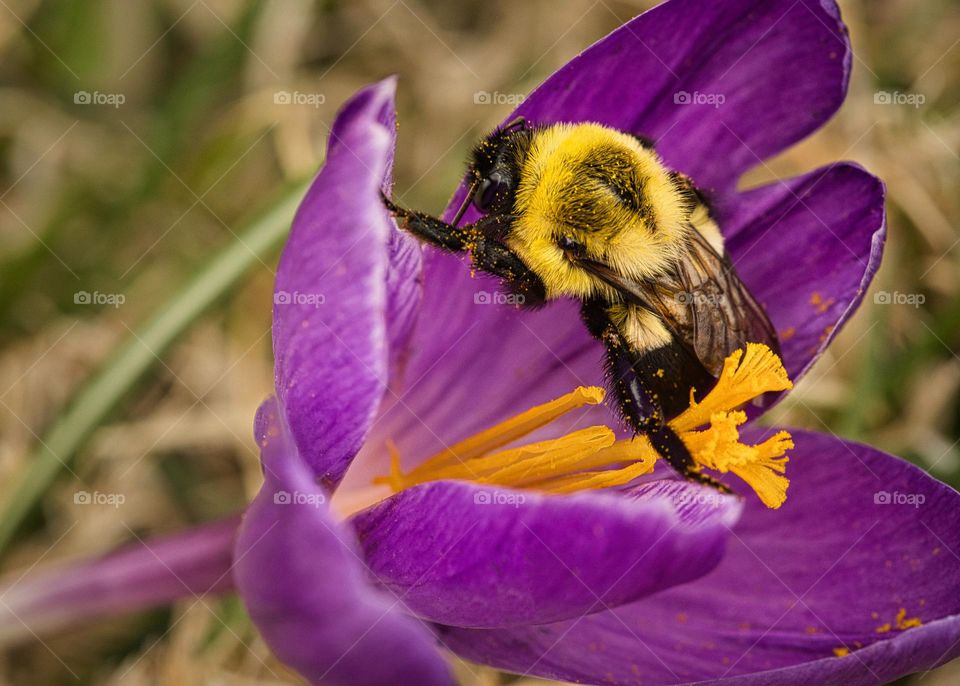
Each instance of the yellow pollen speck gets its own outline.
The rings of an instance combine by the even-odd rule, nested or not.
[[[838,657],[842,657],[846,656],[850,654],[849,648],[845,647],[839,647],[833,649],[834,655]]]
[[[439,452],[404,474],[394,445],[387,445],[391,458],[390,474],[374,478],[374,484],[387,484],[395,492],[430,480],[459,479],[514,488],[526,488],[557,494],[624,485],[652,471],[659,456],[645,435],[619,440],[607,426],[593,426],[556,438],[508,448],[517,440],[573,410],[604,401],[604,389],[596,387],[579,387],[561,398],[539,405]],[[668,423],[686,444],[698,467],[736,475],[745,481],[767,507],[778,508],[784,503],[789,482],[785,475],[787,460],[785,452],[794,446],[789,433],[781,431],[755,446],[740,442],[739,428],[748,417],[736,408],[763,394],[793,387],[779,358],[763,344],[748,344],[745,350],[737,350],[727,358],[715,387],[699,402],[692,390],[689,408]]]
[[[906,618],[907,611],[906,608],[901,608],[896,617],[896,625],[899,630],[904,630],[921,626],[922,624],[921,620],[917,617],[910,618]]]
[[[832,298],[824,299],[819,292],[814,292],[810,298],[810,304],[814,306],[818,313],[822,314],[827,312],[830,307],[836,301]]]
[[[789,340],[796,335],[796,327],[791,326],[782,331],[779,335],[781,343]]]
[[[887,633],[895,629],[902,631],[912,628],[922,626],[922,620],[918,617],[906,618],[907,612],[906,608],[901,607],[897,614],[893,623],[884,623],[875,629],[875,633]],[[877,613],[871,613],[872,618]]]

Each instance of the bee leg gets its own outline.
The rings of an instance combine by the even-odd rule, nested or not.
[[[542,280],[522,262],[519,257],[502,244],[481,235],[476,240],[471,252],[474,265],[479,269],[502,278],[513,294],[519,296],[518,303],[526,307],[536,307],[546,302],[546,291]]]
[[[398,206],[381,193],[382,201],[388,210],[395,218],[399,227],[413,234],[423,241],[442,249],[452,252],[463,252],[467,250],[473,234],[464,227],[457,227],[446,223],[439,219],[423,213],[410,210]]]
[[[670,463],[672,467],[686,479],[711,486],[724,493],[732,492],[726,485],[700,471],[687,447],[677,433],[667,424],[662,406],[654,389],[658,387],[657,379],[652,378],[646,367],[640,363],[637,355],[607,316],[605,303],[594,301],[583,304],[583,317],[590,332],[604,343],[607,353],[607,369],[610,383],[617,396],[619,409],[625,420],[636,432],[646,435],[659,455]]]
[[[500,225],[512,222],[513,216],[490,215],[474,223],[458,227],[426,214],[401,208],[384,196],[383,201],[388,210],[393,214],[401,228],[434,246],[450,252],[470,252],[473,264],[477,269],[501,278],[505,281],[513,293],[523,297],[518,301],[525,306],[536,306],[545,302],[545,288],[541,280],[507,247],[489,236],[503,235],[506,231],[500,230]]]
[[[700,471],[689,450],[680,437],[665,421],[662,408],[650,390],[650,385],[644,382],[642,373],[637,373],[635,365],[630,365],[624,372],[622,380],[616,383],[621,410],[635,430],[646,435],[654,448],[661,457],[669,462],[672,467],[686,479],[713,487],[723,493],[731,494],[731,489],[720,481]]]
[[[659,454],[670,462],[671,466],[688,480],[710,486],[726,494],[732,493],[730,488],[716,479],[706,474],[702,473],[695,463],[687,448],[674,430],[665,425],[646,433],[652,444]]]

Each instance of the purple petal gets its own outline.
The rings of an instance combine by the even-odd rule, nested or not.
[[[632,498],[613,493],[589,492],[563,497],[501,489],[464,482],[430,482],[401,492],[352,519],[372,573],[420,616],[438,622],[463,626],[488,627],[551,622],[616,606],[706,574],[720,561],[728,533],[741,508],[737,501],[693,485],[674,481],[652,483]]]
[[[909,673],[932,668],[960,653],[960,593],[960,494],[912,465],[863,445],[850,443],[826,435],[796,431],[790,466],[791,495],[782,509],[771,511],[749,498],[723,561],[711,574],[617,610],[547,626],[490,631],[444,629],[444,642],[463,656],[509,669],[563,679],[610,683],[678,683],[755,675],[744,683],[783,684],[819,683],[846,684],[886,683]],[[922,628],[897,629],[897,616],[903,625],[914,617],[923,622]],[[846,647],[853,652],[839,659],[832,651]]]
[[[850,44],[836,4],[830,0],[670,0],[642,14],[585,50],[536,88],[508,119],[521,114],[534,123],[593,121],[652,138],[670,166],[690,174],[702,189],[714,194],[727,195],[745,170],[780,152],[823,125],[839,107],[846,94],[851,58]]]
[[[0,641],[6,643],[32,638],[98,618],[158,606],[185,597],[197,597],[209,593],[220,593],[232,587],[231,566],[234,535],[239,519],[234,517],[183,533],[133,544],[100,558],[46,570],[39,570],[8,580],[0,586]]]
[[[884,190],[882,182],[855,164],[837,163],[788,180],[777,182],[739,194],[733,208],[720,218],[728,238],[727,247],[740,276],[767,311],[780,335],[784,362],[793,381],[798,380],[814,363],[860,303],[880,263],[885,237]]]
[[[361,446],[384,389],[388,372],[388,338],[398,344],[407,337],[420,292],[414,278],[419,269],[419,248],[395,232],[378,195],[388,175],[394,139],[393,78],[358,92],[339,112],[331,132],[326,164],[313,184],[298,211],[280,263],[276,280],[273,332],[277,393],[287,410],[292,432],[307,464],[334,485]],[[386,329],[385,312],[391,317],[390,331]],[[395,257],[388,266],[388,253]]]
[[[402,604],[369,586],[354,537],[329,515],[326,490],[318,486],[298,454],[272,400],[260,410],[257,429],[265,473],[265,483],[248,510],[237,536],[234,579],[253,620],[275,654],[313,683],[381,686],[402,681],[427,685],[452,683],[446,664],[434,647],[434,639],[419,621],[401,613]]]
[[[468,268],[452,280],[437,274],[428,259],[420,321],[411,339],[405,382],[377,420],[361,460],[386,465],[385,440],[394,440],[406,465],[415,464],[460,439],[533,405],[559,397],[579,385],[603,385],[602,350],[586,333],[575,302],[559,302],[543,310],[520,312],[508,306],[474,303],[475,288],[495,292],[498,284],[484,277],[471,278]],[[569,421],[608,423],[616,421],[605,407],[592,412],[579,410]],[[555,431],[568,423],[561,420],[553,427]]]
[[[390,358],[390,379],[402,378],[408,357],[408,342],[414,328],[419,313],[422,294],[422,248],[416,239],[406,232],[399,231],[393,221],[389,222],[390,234],[388,246],[387,297],[386,319]]]

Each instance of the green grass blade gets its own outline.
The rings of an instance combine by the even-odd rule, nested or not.
[[[293,215],[306,189],[306,185],[299,185],[238,233],[235,241],[214,257],[186,286],[165,303],[141,329],[132,333],[75,396],[66,410],[41,439],[22,476],[7,492],[9,497],[0,514],[0,555],[5,550],[23,522],[61,471],[70,469],[81,447],[97,427],[156,362],[157,356],[190,327],[195,320],[232,288],[251,266],[277,249],[287,234]]]

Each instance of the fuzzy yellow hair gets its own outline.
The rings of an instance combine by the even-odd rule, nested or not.
[[[585,255],[604,263],[629,280],[639,281],[658,276],[681,257],[694,206],[690,198],[677,184],[656,153],[632,136],[595,123],[555,125],[536,131],[522,169],[516,196],[514,222],[508,244],[543,281],[549,298],[569,296],[582,299],[598,295],[614,298],[608,287],[571,263],[557,242],[566,236],[585,246]]]

